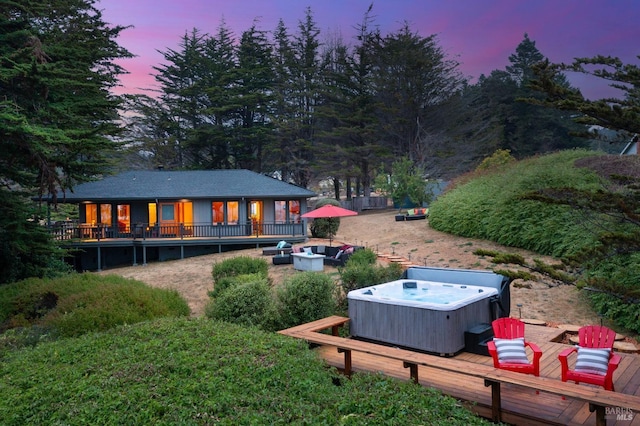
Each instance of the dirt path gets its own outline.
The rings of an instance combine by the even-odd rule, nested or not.
[[[530,263],[533,258],[541,258],[550,263],[554,260],[522,250],[505,247],[488,241],[463,238],[439,232],[430,228],[426,220],[394,222],[395,211],[386,210],[381,212],[366,212],[357,216],[342,218],[339,230],[332,245],[343,243],[366,246],[377,252],[402,256],[420,265],[443,267],[490,270],[495,267],[490,258],[482,257],[472,254],[477,248],[522,254]],[[176,289],[186,298],[194,316],[203,315],[208,298],[208,291],[212,290],[211,270],[213,264],[227,258],[242,255],[262,257],[262,249],[250,249],[240,251],[202,256],[180,260],[150,263],[145,266],[135,266],[116,268],[100,272],[100,274],[115,274],[139,280],[155,287]],[[560,285],[539,276],[536,281],[513,281],[511,295],[512,316],[543,320],[551,324],[595,324],[600,322],[598,315],[591,310],[581,294],[572,286]],[[290,265],[270,265],[270,274],[276,283],[287,275],[296,273]],[[327,240],[310,240],[308,244],[328,244]],[[325,268],[330,273],[333,268]]]

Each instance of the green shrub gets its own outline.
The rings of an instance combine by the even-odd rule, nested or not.
[[[213,279],[216,283],[223,277],[235,276],[245,274],[260,274],[267,278],[268,274],[268,265],[266,260],[247,256],[237,256],[218,263],[214,264],[212,272]]]
[[[261,273],[253,273],[249,274],[242,274],[235,276],[229,276],[223,277],[219,279],[215,282],[213,291],[209,292],[209,296],[213,298],[217,297],[223,292],[229,288],[239,285],[249,283],[257,282],[261,281],[265,281],[269,284],[271,283],[270,279],[266,277]]]
[[[342,288],[345,294],[352,290],[399,279],[402,275],[403,271],[401,266],[396,263],[391,263],[387,266],[376,265],[363,262],[350,262],[351,258],[340,272]]]
[[[286,328],[320,319],[332,315],[336,308],[335,297],[335,285],[331,278],[325,274],[314,272],[304,272],[287,278],[277,289],[277,305],[280,315],[279,328]]]
[[[571,150],[510,163],[493,174],[478,174],[476,178],[467,181],[442,195],[430,205],[429,225],[437,230],[471,238],[487,239],[503,245],[524,248],[541,254],[564,257],[596,244],[597,236],[593,227],[585,226],[584,219],[573,209],[567,206],[550,204],[530,199],[529,195],[537,191],[548,189],[574,188],[584,190],[597,190],[602,188],[602,179],[594,172],[585,168],[573,167],[576,160],[596,155],[593,151]]]
[[[3,330],[11,328],[37,326],[51,334],[63,337],[78,336],[89,332],[106,330],[122,324],[130,324],[164,316],[185,316],[191,313],[186,302],[176,290],[152,288],[141,282],[113,275],[103,276],[92,274],[71,274],[57,279],[30,279],[4,286],[0,296],[0,324]]]
[[[383,266],[375,264],[371,264],[366,261],[367,256],[363,256],[361,261],[351,262],[351,257],[344,268],[340,269],[341,283],[341,294],[338,300],[338,305],[341,310],[347,310],[347,302],[346,297],[349,292],[353,290],[400,279],[403,273],[402,267],[396,263],[391,263],[387,266]],[[357,250],[352,257],[358,252]]]
[[[640,253],[614,256],[603,261],[589,269],[586,277],[580,280],[579,286],[596,290],[587,292],[597,312],[628,330],[640,333],[640,282]]]
[[[0,334],[0,360],[3,354],[9,351],[27,347],[33,347],[41,343],[55,340],[58,338],[53,330],[36,325],[32,326],[18,327],[7,330]]]
[[[500,169],[504,166],[512,163],[517,160],[510,154],[510,150],[506,149],[499,149],[494,152],[491,156],[487,157],[477,166],[476,171],[495,171],[496,169]]]
[[[359,263],[372,265],[377,263],[377,256],[375,252],[368,248],[364,248],[366,249],[361,249],[357,250],[351,255],[347,261],[347,263],[351,262],[352,263]]]
[[[304,341],[256,329],[203,318],[158,319],[105,332],[41,344],[32,349],[12,351],[0,361],[0,419],[3,426],[58,424],[71,425],[301,425],[306,424],[329,425],[487,425],[491,423],[474,415],[453,398],[445,396],[435,389],[377,374],[355,373],[349,381],[327,365]]]
[[[640,334],[640,303],[638,303],[638,299],[634,300],[622,300],[619,296],[602,292],[589,292],[588,295],[594,307],[602,316],[611,320],[626,329]]]
[[[227,289],[209,303],[206,308],[206,316],[210,318],[248,326],[256,326],[264,328],[270,322],[273,315],[274,307],[273,299],[270,286],[266,279],[262,279],[238,284]]]

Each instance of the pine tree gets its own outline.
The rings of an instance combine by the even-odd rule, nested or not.
[[[523,39],[516,48],[515,53],[510,55],[508,59],[511,65],[506,66],[506,70],[511,76],[518,86],[523,87],[533,78],[533,66],[543,60],[544,57],[537,48],[535,41],[530,40],[528,35],[526,32]]]
[[[487,111],[487,106],[491,106],[494,137],[495,141],[492,145],[497,149],[509,150],[516,158],[524,158],[533,155],[563,149],[586,146],[587,140],[578,138],[575,134],[579,129],[572,120],[569,114],[561,111],[543,108],[530,100],[541,100],[543,95],[531,87],[534,66],[545,59],[533,42],[525,33],[523,41],[516,47],[516,52],[509,56],[510,65],[503,71],[496,70],[488,77],[481,78],[477,84],[482,101],[477,106],[480,110]],[[568,85],[566,79],[561,82],[561,76],[557,76],[558,83]]]
[[[54,255],[58,255],[50,239],[43,237],[42,228],[34,226],[36,216],[25,207],[23,193],[36,193],[41,197],[51,195],[55,204],[57,191],[70,191],[75,184],[109,171],[109,156],[117,147],[113,138],[119,131],[117,109],[122,100],[109,92],[118,84],[117,76],[124,70],[111,61],[132,56],[114,41],[124,27],[109,27],[102,19],[101,12],[93,6],[94,1],[28,0],[20,2],[0,1],[0,149],[4,153],[0,158],[1,199],[0,217],[11,218],[0,225],[0,253],[4,279],[16,280],[29,275],[43,276],[48,272]]]
[[[274,103],[272,119],[274,126],[277,130],[272,151],[268,155],[275,170],[279,170],[282,180],[289,182],[294,181],[296,168],[294,158],[294,153],[296,149],[296,132],[295,119],[296,115],[293,103],[293,74],[296,67],[296,61],[290,35],[283,21],[280,19],[274,32]]]
[[[575,120],[579,123],[589,125],[598,125],[608,129],[625,131],[631,134],[640,133],[640,68],[636,65],[623,63],[619,58],[599,55],[591,58],[578,58],[571,64],[552,64],[547,60],[539,63],[535,68],[536,79],[532,82],[532,87],[546,94],[546,98],[542,100],[537,100],[537,104],[579,113]],[[593,100],[585,99],[579,90],[564,84],[557,77],[566,71],[575,72],[596,77],[609,82],[611,87],[620,91],[620,97],[611,96],[606,98]]]
[[[459,65],[455,60],[449,59],[439,44],[435,35],[423,37],[413,32],[407,23],[400,30],[376,41],[375,56],[375,88],[379,102],[385,108],[378,112],[383,130],[379,138],[391,150],[396,158],[407,156],[414,164],[423,169],[427,159],[424,155],[428,152],[424,147],[439,130],[439,123],[431,119],[431,114],[437,114],[440,106],[461,90],[464,80],[457,69]]]
[[[156,124],[166,128],[166,135],[162,132],[158,132],[160,137],[165,137],[169,140],[175,141],[175,159],[167,158],[167,165],[174,164],[182,168],[201,161],[201,153],[197,134],[198,130],[203,124],[202,111],[206,105],[203,84],[204,54],[206,35],[194,28],[190,33],[185,33],[180,42],[178,50],[169,49],[162,53],[167,63],[153,68],[157,73],[154,78],[160,85],[160,98],[163,105],[155,105],[166,110],[168,120]],[[152,106],[155,102],[147,102],[148,107]],[[162,116],[159,111],[152,115]],[[166,162],[158,159],[161,165]]]
[[[238,50],[238,63],[233,94],[232,104],[236,106],[235,119],[232,126],[233,130],[232,149],[236,167],[248,169],[258,172],[263,172],[263,153],[268,150],[272,142],[272,125],[269,118],[273,107],[273,95],[274,79],[272,47],[268,41],[264,31],[258,31],[255,24],[243,33]]]
[[[232,95],[236,77],[235,72],[237,65],[237,52],[234,35],[223,19],[214,36],[208,37],[205,43],[205,55],[203,69],[202,91],[206,95],[205,102],[203,125],[198,130],[197,146],[201,147],[199,161],[193,166],[211,169],[224,169],[236,167],[232,151],[233,137],[229,123],[233,118],[235,107],[232,101]]]
[[[359,26],[357,37],[358,43],[352,51],[338,37],[325,49],[322,67],[323,71],[322,105],[317,110],[323,131],[320,135],[320,149],[323,153],[317,155],[317,164],[324,175],[333,177],[336,196],[339,199],[341,179],[346,182],[346,198],[351,199],[351,178],[355,179],[356,192],[359,194],[363,189],[368,190],[373,172],[389,153],[384,153],[378,142],[379,128],[375,113],[380,107],[375,96],[373,80],[373,59],[372,40],[379,38],[379,31],[370,29],[373,19],[371,15],[372,7],[370,6]]]
[[[315,21],[310,6],[305,10],[305,18],[298,23],[298,31],[293,37],[292,45],[294,61],[291,67],[291,75],[292,81],[290,102],[292,102],[294,118],[290,125],[294,126],[293,141],[289,152],[291,156],[289,169],[295,183],[304,187],[308,186],[313,175],[312,166],[315,160],[313,155],[317,137],[316,116],[316,110],[319,100],[320,71],[319,64],[319,51],[320,43],[318,38],[320,32]]]

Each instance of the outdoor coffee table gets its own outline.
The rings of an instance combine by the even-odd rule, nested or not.
[[[323,271],[324,261],[325,255],[302,253],[292,253],[294,269],[302,271]]]

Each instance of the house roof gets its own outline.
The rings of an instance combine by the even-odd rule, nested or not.
[[[308,198],[316,195],[313,191],[244,169],[229,169],[225,170],[176,171],[131,171],[107,177],[101,180],[81,184],[75,187],[72,192],[58,194],[59,202],[100,201],[117,200],[181,199],[216,198],[222,198],[226,199],[243,197],[250,198]]]

